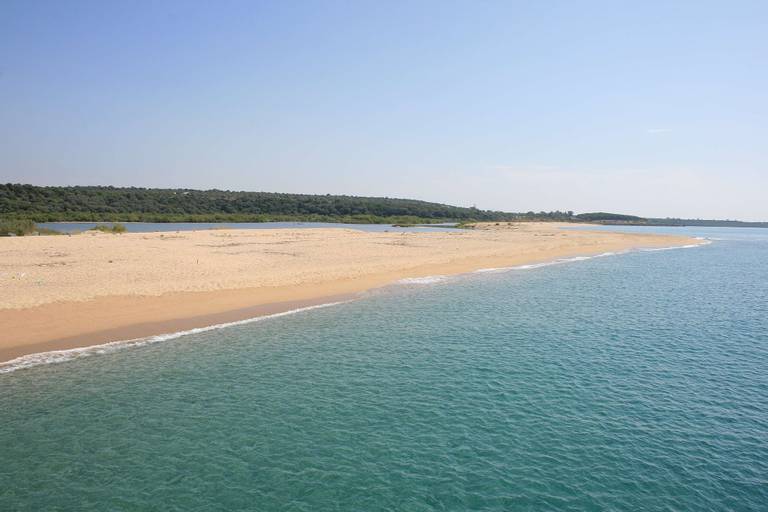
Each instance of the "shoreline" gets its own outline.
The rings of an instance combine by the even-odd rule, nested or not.
[[[418,265],[343,277],[332,277],[323,281],[283,285],[200,291],[176,291],[154,295],[138,294],[97,296],[78,301],[62,300],[32,306],[0,309],[0,325],[4,326],[4,334],[0,344],[0,369],[16,358],[54,351],[71,350],[125,340],[135,340],[263,317],[357,298],[364,292],[406,280],[463,274],[478,271],[500,270],[529,265],[536,266],[555,263],[561,259],[594,257],[609,252],[616,253],[633,250],[654,249],[699,245],[702,241],[687,237],[655,235],[623,235],[619,237],[586,231],[574,231],[582,237],[593,235],[604,239],[587,243],[582,246],[524,247],[516,253],[503,255],[491,252],[449,258],[445,261],[431,261]],[[535,236],[554,236],[542,228]],[[113,240],[115,235],[98,235],[100,240]],[[386,237],[368,234],[378,240]]]
[[[0,361],[0,375],[40,365],[67,361],[96,354],[101,354],[135,346],[142,346],[211,330],[235,326],[342,304],[357,299],[357,295],[342,295],[303,301],[274,303],[235,310],[227,312],[171,321],[139,324],[61,340],[54,340],[24,347],[32,352],[22,352],[11,359]]]

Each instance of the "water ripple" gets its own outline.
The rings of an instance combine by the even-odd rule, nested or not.
[[[635,253],[526,272],[482,273],[432,286],[400,286],[356,302],[258,323],[196,333],[160,344],[16,372],[0,380],[0,510],[367,510],[565,510],[673,510],[677,511],[766,510],[768,496],[768,325],[766,244],[727,239],[696,251]]]

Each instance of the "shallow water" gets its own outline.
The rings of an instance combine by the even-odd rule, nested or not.
[[[624,254],[541,267],[403,283],[351,303],[181,337],[155,344],[0,375],[0,510],[679,510],[767,510],[768,479],[768,230],[709,228],[703,235],[718,240],[699,248]],[[677,233],[702,234],[704,230],[675,228]]]
[[[129,222],[124,224],[128,232],[165,232],[188,231],[208,229],[298,229],[321,228],[343,228],[371,232],[393,231],[398,232],[429,232],[454,231],[456,228],[449,224],[424,225],[409,227],[398,227],[388,224],[354,224],[311,222],[272,222],[250,223],[243,222],[239,223],[234,222],[230,223],[165,223]],[[70,222],[52,223],[37,223],[39,227],[50,229],[64,233],[72,233],[90,230],[99,225],[111,226],[112,223],[98,222]]]

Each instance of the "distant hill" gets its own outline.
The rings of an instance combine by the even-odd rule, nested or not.
[[[461,222],[550,221],[632,225],[768,227],[768,223],[710,220],[648,218],[603,212],[575,214],[571,211],[509,212],[483,210],[409,199],[336,195],[319,195],[217,190],[170,189],[92,186],[44,187],[23,184],[0,184],[0,219],[40,222],[75,221],[132,222],[251,222],[284,221],[409,224],[418,223]]]
[[[636,216],[617,214],[602,212],[593,212],[591,213],[586,213],[575,215],[574,219],[587,222],[608,223],[622,223],[620,224],[632,223],[641,224],[646,223],[646,219]]]
[[[689,226],[712,227],[753,227],[768,228],[768,222],[751,222],[732,220],[721,220],[691,219],[669,218],[650,218],[646,220],[648,225],[665,226]]]
[[[602,212],[576,214],[572,219],[587,222],[615,225],[635,225],[658,226],[687,226],[710,227],[755,227],[768,228],[768,222],[748,222],[732,220],[716,220],[694,219],[666,218],[645,218],[636,216],[617,214]]]

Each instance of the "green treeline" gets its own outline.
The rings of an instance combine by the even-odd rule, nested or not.
[[[481,221],[534,221],[589,222],[606,224],[694,226],[768,227],[768,223],[719,220],[646,218],[602,212],[585,213],[576,215],[572,211],[528,212],[514,213],[467,208],[416,200],[379,197],[365,197],[330,195],[316,195],[212,190],[125,188],[93,186],[47,187],[19,184],[0,184],[0,225],[2,233],[23,233],[37,230],[32,223],[67,221],[100,222],[255,222],[288,221],[388,224],[406,225],[445,222],[471,223]]]
[[[664,218],[650,218],[646,220],[648,225],[667,226],[688,226],[711,227],[753,227],[768,228],[768,222],[753,222],[733,220],[698,219]]]
[[[755,227],[768,228],[768,222],[747,222],[734,220],[694,219],[668,218],[645,218],[634,216],[600,212],[575,215],[572,220],[578,220],[595,223],[617,225],[636,225],[659,226],[687,226],[710,227]]]
[[[584,213],[575,216],[575,219],[590,222],[619,223],[645,223],[647,219],[635,216],[609,213],[603,212],[595,212],[593,213]]]
[[[30,232],[30,222],[82,221],[87,222],[255,222],[288,221],[390,224],[406,225],[445,222],[469,223],[487,221],[534,221],[589,222],[607,224],[690,226],[768,227],[768,223],[719,220],[646,218],[602,212],[575,214],[571,211],[529,212],[518,213],[483,210],[408,199],[330,195],[316,195],[212,190],[125,188],[95,186],[45,187],[21,184],[0,184],[0,220],[4,233]]]
[[[35,222],[72,221],[142,222],[254,222],[277,221],[313,221],[359,223],[395,223],[404,224],[445,222],[533,220],[568,220],[574,212],[543,212],[511,213],[460,207],[408,199],[327,195],[315,195],[211,190],[124,188],[92,186],[58,187],[45,187],[17,184],[0,185],[0,215],[7,218],[29,219]]]

